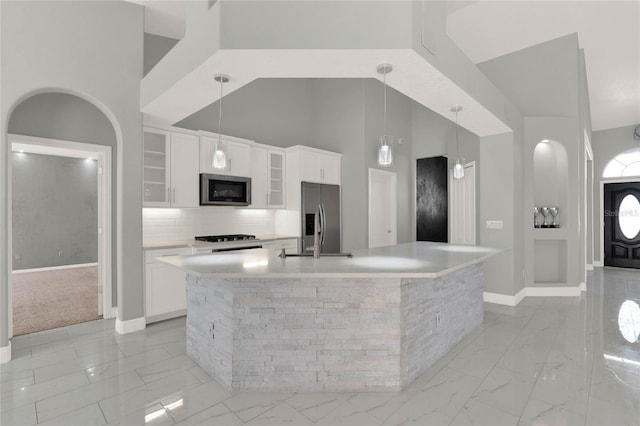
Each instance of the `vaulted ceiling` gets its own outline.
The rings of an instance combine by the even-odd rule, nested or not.
[[[581,0],[561,1],[449,1],[448,8],[447,34],[474,63],[479,63],[549,40],[572,33],[578,33],[579,42],[585,53],[593,130],[640,124],[640,0],[608,1],[585,1]],[[135,2],[146,5],[145,31],[173,38],[181,38],[185,30],[184,26],[185,2],[177,1],[142,0]]]

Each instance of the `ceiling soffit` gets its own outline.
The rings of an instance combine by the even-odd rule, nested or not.
[[[185,36],[142,81],[141,104],[146,120],[163,124],[173,124],[216,101],[219,96],[219,88],[212,78],[215,73],[224,73],[231,76],[231,81],[225,85],[225,93],[229,93],[259,78],[383,78],[376,71],[377,64],[392,63],[395,70],[387,76],[387,84],[417,102],[451,120],[450,106],[454,104],[464,104],[465,114],[458,119],[461,126],[481,137],[511,131],[505,121],[507,100],[464,55],[449,54],[459,52],[444,33],[444,26],[430,24],[434,15],[429,9],[431,2],[311,2],[218,2],[210,9],[187,12],[187,30]],[[424,47],[426,33],[428,37],[429,49]]]

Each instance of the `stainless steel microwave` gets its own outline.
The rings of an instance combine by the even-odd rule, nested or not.
[[[200,173],[200,206],[213,205],[242,206],[247,206],[251,204],[251,178]]]

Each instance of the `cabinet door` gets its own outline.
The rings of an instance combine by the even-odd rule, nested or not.
[[[272,208],[284,208],[285,204],[285,157],[283,152],[275,151],[269,151],[268,156],[268,180],[269,188],[268,205]]]
[[[220,143],[223,150],[226,156],[227,164],[226,169],[215,169],[212,165],[213,155],[216,146],[218,142],[217,138],[206,136],[200,136],[200,173],[209,173],[223,175],[250,177],[251,173],[250,166],[250,157],[251,153],[249,144],[245,143],[226,140],[223,138]]]
[[[234,142],[223,142],[228,158],[227,160],[229,165],[230,175],[236,176],[251,177],[250,157],[251,158],[250,146],[244,143]]]
[[[320,174],[320,170],[318,162],[318,154],[314,152],[310,151],[302,150],[300,161],[302,182],[303,181],[320,183],[322,182]]]
[[[199,207],[199,137],[192,135],[173,132],[171,134],[171,205],[174,207]]]
[[[251,167],[252,189],[252,202],[250,207],[255,208],[268,208],[268,149],[257,147],[251,147]]]
[[[340,184],[340,176],[341,172],[340,167],[341,160],[339,156],[320,154],[318,154],[318,166],[320,170],[320,178],[323,183],[334,184]]]
[[[168,314],[186,309],[186,273],[174,267],[158,262],[154,262],[146,264],[145,285],[145,315],[147,318],[155,316]]]
[[[170,133],[167,131],[148,128],[145,128],[143,138],[143,205],[147,207],[166,207],[170,205]]]
[[[218,142],[217,138],[210,137],[204,136],[200,136],[200,173],[223,174],[229,174],[228,169],[214,169],[212,164],[214,151],[217,143]]]

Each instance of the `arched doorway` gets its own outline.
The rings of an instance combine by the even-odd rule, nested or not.
[[[112,219],[112,190],[115,186],[112,176],[112,151],[116,149],[117,141],[112,124],[102,111],[91,103],[75,95],[56,92],[49,92],[32,95],[15,107],[8,121],[9,144],[15,148],[12,157],[23,160],[29,155],[35,164],[19,164],[23,183],[30,175],[28,167],[39,167],[31,173],[43,181],[49,173],[43,174],[42,165],[53,167],[48,185],[40,185],[32,179],[28,186],[30,191],[44,190],[52,193],[50,197],[32,197],[42,199],[12,206],[9,248],[12,253],[13,269],[35,269],[40,281],[56,282],[57,277],[73,277],[80,269],[74,267],[79,261],[84,270],[80,276],[86,281],[89,267],[84,261],[91,258],[87,252],[94,250],[95,288],[95,299],[87,300],[85,290],[84,297],[74,296],[75,287],[66,282],[67,293],[55,293],[55,288],[47,287],[47,295],[52,301],[40,300],[39,319],[45,329],[68,324],[58,318],[53,320],[43,314],[65,316],[67,321],[78,322],[84,318],[92,319],[102,315],[108,318],[114,316],[113,268]],[[54,211],[60,210],[58,199],[68,203],[74,198],[77,204],[62,217],[55,218]],[[94,303],[90,308],[96,315],[76,315],[74,303]],[[10,286],[10,307],[14,308],[17,280],[14,275],[14,284]],[[74,169],[79,180],[70,180],[69,169]],[[13,190],[17,190],[15,174],[9,183]],[[82,221],[93,214],[94,223],[88,225]],[[94,174],[94,183],[78,181],[91,180],[91,167]],[[16,329],[16,324],[10,324],[10,337]],[[31,283],[36,289],[44,283],[36,281]],[[10,312],[10,323],[16,316],[16,312]],[[37,296],[32,294],[27,300],[34,302]],[[15,158],[10,158],[10,168],[15,165]],[[26,330],[37,330],[32,323]],[[50,296],[60,294],[63,300]],[[15,194],[11,194],[12,204],[16,199]],[[22,201],[30,195],[22,193]],[[93,238],[94,244],[85,244]],[[24,334],[24,326],[18,334]],[[30,250],[38,253],[23,253]],[[52,227],[52,234],[46,231]]]

